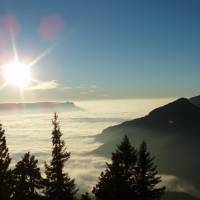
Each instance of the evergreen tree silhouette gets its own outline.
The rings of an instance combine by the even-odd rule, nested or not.
[[[52,121],[54,128],[52,134],[52,142],[53,146],[52,155],[52,159],[49,165],[45,162],[45,171],[47,179],[46,180],[46,193],[47,199],[54,200],[73,200],[75,199],[75,195],[77,191],[74,181],[74,179],[70,179],[70,178],[67,173],[64,173],[64,166],[70,157],[70,153],[66,151],[65,143],[64,142],[61,138],[62,134],[59,127],[58,116],[55,112],[54,118]]]
[[[91,199],[88,192],[86,192],[86,193],[81,195],[81,199],[79,200],[91,200]]]
[[[145,141],[143,141],[139,149],[138,155],[137,170],[135,178],[136,183],[136,187],[137,199],[140,200],[146,200],[159,199],[164,193],[165,187],[160,187],[156,186],[161,182],[161,178],[162,177],[158,176],[157,166],[154,163],[154,157],[151,157],[149,152],[147,150],[147,146]]]
[[[94,187],[92,192],[94,193],[97,199],[106,200],[114,199],[116,200],[133,199],[132,184],[132,176],[134,176],[135,172],[135,167],[137,159],[136,151],[134,147],[131,145],[127,136],[125,136],[122,142],[117,148],[116,152],[112,153],[112,160],[111,164],[106,163],[107,167],[105,171],[106,172],[101,172],[97,185]]]
[[[29,152],[27,154],[26,152],[22,158],[22,160],[17,163],[14,170],[13,171],[14,182],[12,199],[15,200],[37,200],[41,198],[40,194],[42,189],[42,182],[43,182],[40,171],[40,168],[37,167],[38,160],[36,160],[34,156],[31,156]]]
[[[2,128],[2,124],[0,124],[0,198],[1,200],[5,200],[9,198],[11,190],[10,186],[9,181],[11,177],[11,170],[9,170],[9,166],[11,161],[11,159],[9,155],[9,151],[6,143],[5,132],[6,131]]]

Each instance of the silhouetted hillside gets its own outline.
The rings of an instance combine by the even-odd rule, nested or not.
[[[156,109],[150,112],[148,116],[144,119],[141,125],[147,126],[155,128],[165,128],[174,130],[175,129],[183,129],[192,128],[195,126],[200,127],[200,108],[192,104],[188,99],[182,98],[177,100],[162,107]]]
[[[200,146],[199,140],[200,138],[200,108],[191,103],[188,99],[182,98],[158,108],[150,112],[147,116],[122,123],[118,125],[104,129],[101,134],[97,135],[96,140],[105,143],[94,151],[95,154],[106,156],[110,156],[110,154],[125,134],[128,135],[133,144],[137,146],[142,140],[148,141],[151,150],[157,159],[160,172],[164,174],[171,174],[179,177],[195,185],[200,188],[200,174],[196,173],[196,169],[200,168],[200,160],[194,156],[199,152]]]
[[[190,131],[195,128],[200,128],[200,108],[191,103],[188,99],[182,98],[175,101],[152,111],[146,117],[136,120],[135,121],[138,126],[146,127],[156,129],[174,131]]]

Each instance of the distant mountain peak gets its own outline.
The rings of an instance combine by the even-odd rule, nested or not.
[[[65,101],[67,102],[36,102],[18,103],[0,103],[0,111],[8,111],[25,110],[51,110],[56,111],[60,110],[67,111],[78,111],[83,110],[77,106],[72,102]]]

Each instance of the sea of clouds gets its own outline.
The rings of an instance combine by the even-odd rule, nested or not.
[[[99,147],[100,143],[94,141],[94,136],[109,126],[117,124],[124,121],[145,115],[152,109],[171,101],[171,99],[139,99],[135,100],[117,100],[95,101],[74,102],[86,111],[74,112],[67,112],[67,110],[59,113],[60,128],[63,134],[63,138],[67,146],[67,150],[71,152],[71,157],[65,169],[69,174],[71,178],[75,178],[76,183],[80,189],[80,192],[91,189],[96,183],[100,173],[105,167],[105,162],[109,162],[108,159],[90,154],[91,151]],[[12,166],[14,166],[17,161],[19,161],[24,153],[29,151],[36,156],[39,162],[42,172],[44,171],[44,161],[48,162],[51,157],[51,136],[52,128],[51,120],[53,117],[53,113],[47,112],[46,113],[42,112],[32,113],[28,111],[17,112],[19,113],[0,113],[0,120],[6,131],[6,136],[8,145],[12,159]],[[163,175],[163,184],[167,185],[169,190],[184,191],[193,193],[197,193],[191,184],[187,183],[172,175]]]

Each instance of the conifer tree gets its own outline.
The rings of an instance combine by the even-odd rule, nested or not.
[[[122,142],[117,148],[116,152],[112,153],[112,160],[111,164],[106,163],[107,166],[105,172],[102,172],[99,178],[99,180],[97,184],[93,189],[93,193],[94,193],[97,199],[106,200],[114,199],[117,200],[130,199],[133,197],[132,186],[132,177],[134,176],[135,172],[135,168],[137,157],[135,148],[131,145],[127,136],[125,136]]]
[[[2,124],[0,124],[0,199],[3,200],[8,199],[10,194],[10,186],[9,181],[11,173],[10,169],[9,171],[9,167],[11,160],[11,159],[9,155],[9,151],[6,143],[5,132],[6,131],[2,128]]]
[[[54,118],[52,121],[54,128],[52,134],[52,141],[53,147],[52,154],[52,158],[49,165],[45,162],[45,171],[47,179],[46,180],[46,193],[47,199],[54,200],[73,200],[75,199],[75,195],[77,191],[74,181],[74,179],[71,179],[68,175],[68,174],[64,172],[64,166],[70,157],[70,153],[66,151],[64,140],[61,139],[62,134],[59,127],[58,116],[55,112]]]
[[[143,141],[139,149],[138,155],[137,170],[135,178],[136,183],[136,187],[137,199],[140,200],[149,200],[158,199],[163,195],[165,188],[166,187],[158,187],[158,185],[161,181],[161,177],[159,176],[158,175],[157,167],[154,163],[154,157],[151,157],[149,152],[147,151],[147,147],[146,142]]]
[[[31,156],[29,152],[27,154],[26,152],[22,158],[22,160],[17,163],[14,170],[13,171],[14,182],[12,199],[15,200],[37,200],[41,198],[42,197],[38,194],[41,194],[42,190],[43,182],[40,171],[40,168],[37,167],[38,160],[36,160],[34,156]]]

